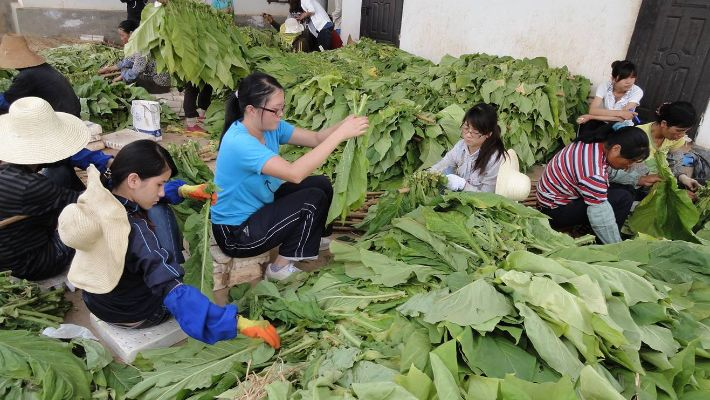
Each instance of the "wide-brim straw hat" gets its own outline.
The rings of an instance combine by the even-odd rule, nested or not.
[[[298,22],[295,18],[287,18],[284,23],[284,33],[290,34],[294,34],[303,32],[304,30],[304,26]]]
[[[77,153],[87,145],[91,135],[89,129],[82,120],[70,114],[54,111],[49,103],[38,97],[26,97],[17,100],[10,106],[8,114],[0,116],[0,160],[10,163],[26,165],[51,163],[65,159]]]
[[[71,263],[67,278],[75,286],[90,293],[103,294],[112,291],[119,282],[123,272],[130,230],[130,226],[125,208],[101,183],[99,171],[92,165],[87,169],[88,177],[87,189],[78,199],[77,203],[66,206],[58,218],[58,232],[63,243],[77,250]]]
[[[0,44],[0,68],[7,69],[11,69],[26,68],[36,66],[45,63],[45,59],[29,49],[27,42],[24,36],[11,34],[4,35]]]

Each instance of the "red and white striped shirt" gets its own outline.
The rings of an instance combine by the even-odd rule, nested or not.
[[[581,197],[587,205],[595,205],[600,204],[607,200],[608,180],[607,160],[603,150],[603,143],[590,143],[574,142],[567,146],[554,156],[545,168],[537,187],[536,197],[539,204],[548,208],[555,208],[566,205]]]

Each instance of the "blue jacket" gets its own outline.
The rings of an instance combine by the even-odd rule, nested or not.
[[[104,294],[84,293],[84,298],[90,311],[99,318],[109,323],[128,323],[141,321],[152,315],[160,307],[165,306],[176,319],[183,330],[191,337],[210,344],[220,340],[230,339],[236,337],[237,307],[233,305],[222,307],[212,303],[197,288],[181,283],[185,272],[173,255],[161,247],[144,210],[135,203],[120,196],[115,196],[126,208],[131,228],[123,273],[117,285],[111,292]]]

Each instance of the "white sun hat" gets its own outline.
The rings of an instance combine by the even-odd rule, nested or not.
[[[74,286],[91,293],[100,294],[108,293],[116,287],[123,273],[130,230],[126,209],[101,183],[99,171],[92,165],[87,170],[88,178],[87,189],[78,199],[77,203],[66,206],[60,215],[58,221],[58,232],[62,241],[69,247],[76,249],[67,277]]]
[[[291,34],[301,33],[304,29],[304,26],[298,22],[295,18],[287,18],[284,23],[285,29],[284,33]]]
[[[49,103],[38,97],[25,97],[13,102],[7,114],[0,116],[0,160],[10,163],[23,165],[51,163],[65,159],[77,153],[86,146],[90,138],[90,130],[81,119],[67,113],[55,112]]]
[[[516,151],[510,148],[502,161],[497,176],[495,193],[515,201],[524,201],[528,196],[531,189],[531,178],[519,171],[519,162]]]

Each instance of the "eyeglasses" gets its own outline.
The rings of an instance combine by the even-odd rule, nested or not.
[[[469,125],[465,124],[462,124],[460,128],[461,128],[462,134],[468,134],[475,137],[482,137],[487,135],[482,133],[481,133]]]
[[[258,106],[255,107],[272,113],[276,116],[279,117],[284,115],[284,109],[282,108],[278,109],[274,109]]]

